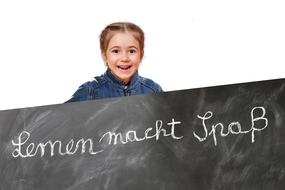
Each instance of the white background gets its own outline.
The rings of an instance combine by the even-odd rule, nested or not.
[[[106,71],[100,55],[98,37],[101,31],[107,24],[117,21],[131,21],[142,27],[146,34],[145,56],[139,73],[156,81],[167,91],[209,86],[278,78],[285,78],[285,73],[283,69],[285,61],[285,7],[282,0],[235,0],[221,0],[171,1],[165,0],[161,1],[107,0],[101,1],[76,0],[0,0],[0,110],[62,103],[71,97],[79,85]]]

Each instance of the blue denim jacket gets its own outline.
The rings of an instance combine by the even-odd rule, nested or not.
[[[94,78],[94,80],[87,82],[80,86],[78,90],[73,94],[72,98],[67,101],[66,103],[79,101],[92,100],[106,98],[135,95],[142,94],[157,92],[163,92],[162,88],[156,83],[150,79],[145,78],[138,75],[138,72],[135,73],[128,85],[126,85],[121,81],[114,76],[109,69],[102,75]]]

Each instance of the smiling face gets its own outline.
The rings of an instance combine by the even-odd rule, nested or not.
[[[132,76],[135,74],[139,67],[143,56],[143,52],[140,48],[140,46],[139,41],[135,38],[133,34],[128,32],[119,32],[115,34],[114,34],[110,40],[107,47],[105,52],[101,52],[103,60],[111,71],[111,72],[114,76],[122,81],[126,84],[128,84],[131,80]]]

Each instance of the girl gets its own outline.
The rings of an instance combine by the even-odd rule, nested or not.
[[[109,25],[100,33],[100,46],[102,59],[107,67],[107,71],[103,75],[95,77],[93,81],[87,82],[80,86],[79,88],[67,102],[72,102],[97,99],[123,96],[127,96],[157,92],[162,92],[162,87],[150,79],[139,76],[138,71],[140,65],[144,54],[144,32],[140,27],[132,23],[126,22],[117,22]]]

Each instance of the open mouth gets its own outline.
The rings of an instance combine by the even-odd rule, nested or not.
[[[121,65],[116,67],[118,67],[118,69],[125,71],[129,70],[131,67],[131,65]]]

